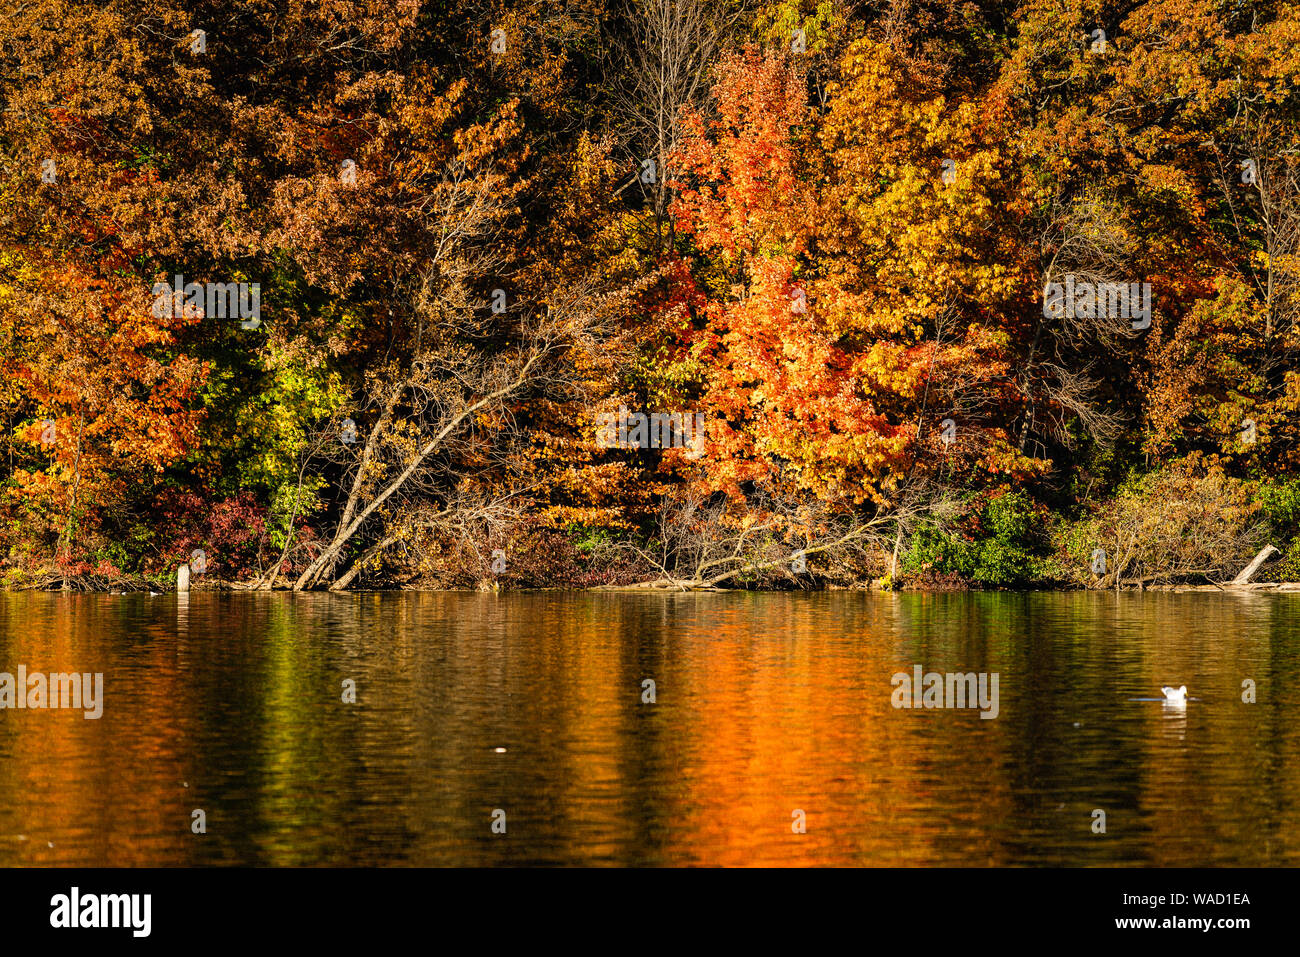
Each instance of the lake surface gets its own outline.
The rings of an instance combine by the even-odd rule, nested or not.
[[[653,594],[546,592],[530,593],[77,595],[0,593],[0,672],[103,672],[103,716],[86,720],[81,710],[0,710],[0,865],[1300,865],[1300,594]],[[979,709],[895,709],[891,675],[924,671],[999,673],[998,716],[982,720]],[[1193,700],[1181,709],[1150,700],[1162,684],[1187,685]],[[1256,682],[1256,704],[1241,701],[1246,679]],[[195,809],[205,812],[206,834],[192,833]],[[356,704],[342,701],[346,679],[356,682]],[[505,811],[505,834],[491,831],[496,809]],[[1094,833],[1094,809],[1105,811],[1105,834]],[[642,703],[646,678],[654,680],[655,703]],[[794,833],[797,810],[803,812],[807,833]]]

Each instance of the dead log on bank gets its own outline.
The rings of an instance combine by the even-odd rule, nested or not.
[[[1228,585],[1233,586],[1239,586],[1246,585],[1264,562],[1280,551],[1271,544],[1264,547],[1255,557]]]

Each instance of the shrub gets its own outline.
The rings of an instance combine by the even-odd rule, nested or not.
[[[166,572],[183,562],[188,562],[194,548],[205,551],[207,574],[219,578],[239,579],[248,577],[274,559],[267,529],[267,510],[248,492],[219,501],[209,501],[191,492],[167,494],[160,503],[159,510],[161,538],[167,545],[161,558],[161,571]]]
[[[1268,579],[1282,581],[1300,581],[1300,478],[1291,478],[1266,480],[1259,483],[1256,490],[1256,497],[1260,505],[1260,515],[1268,523],[1270,542],[1278,547],[1281,553],[1280,559],[1269,567]]]
[[[1046,545],[1040,529],[1044,527],[1045,510],[1023,491],[1010,491],[1002,487],[989,493],[981,493],[968,499],[963,517],[950,528],[926,526],[914,535],[902,563],[903,571],[910,577],[945,583],[951,588],[954,577],[992,587],[1006,587],[1028,584],[1045,574],[1046,566],[1041,553]]]
[[[1267,523],[1261,520],[1248,483],[1227,477],[1218,466],[1203,467],[1198,461],[1191,460],[1126,482],[1112,499],[1096,507],[1089,517],[1063,527],[1057,542],[1062,563],[1073,580],[1090,587],[1118,587],[1123,584],[1232,577],[1252,556],[1267,536]],[[1104,552],[1105,572],[1093,572],[1093,555],[1098,548]]]

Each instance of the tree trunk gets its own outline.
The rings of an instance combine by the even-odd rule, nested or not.
[[[1276,547],[1270,544],[1261,550],[1247,567],[1242,570],[1229,584],[1233,585],[1246,585],[1262,564],[1279,551]]]
[[[308,567],[294,584],[293,591],[299,591],[319,584],[332,567],[345,546],[365,523],[366,519],[396,493],[430,456],[440,449],[447,438],[475,415],[525,386],[529,382],[541,356],[535,353],[526,360],[507,384],[460,409],[418,451],[403,471],[389,482],[361,508],[361,496],[365,462],[369,459],[375,443],[380,440],[380,429],[374,430],[367,442],[367,448],[351,490],[336,533],[330,544]],[[404,385],[396,390],[389,402],[390,410]]]
[[[380,551],[400,538],[400,534],[392,534],[375,544],[354,562],[349,570],[330,585],[329,591],[344,591],[348,586],[363,569],[366,562]]]

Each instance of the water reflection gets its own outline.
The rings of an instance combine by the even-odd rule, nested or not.
[[[1294,595],[1041,594],[777,595],[472,594],[226,595],[201,593],[177,596],[0,595],[0,669],[103,671],[106,703],[99,721],[66,711],[0,711],[0,865],[291,864],[506,864],[1300,864],[1296,714],[1300,648]],[[892,708],[891,675],[917,666],[936,672],[999,672],[999,718],[981,721],[978,711]],[[1141,700],[1172,680],[1196,698],[1182,707]],[[208,833],[191,834],[191,811],[205,810]],[[1093,810],[1107,812],[1106,835],[1092,833]],[[507,834],[489,829],[496,808],[506,811]],[[645,678],[656,681],[656,703],[641,703]],[[1242,703],[1244,680],[1256,682],[1258,703]],[[796,809],[806,813],[807,833],[791,831]],[[357,704],[341,700],[348,679],[355,681]]]

